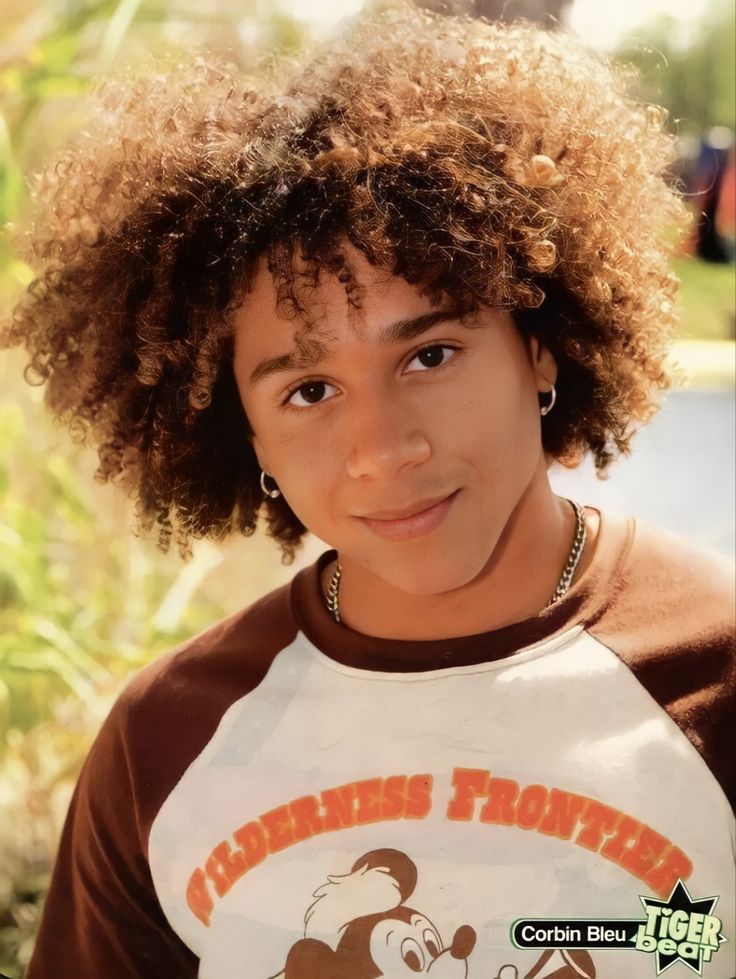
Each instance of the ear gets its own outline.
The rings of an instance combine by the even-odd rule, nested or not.
[[[257,436],[253,434],[250,439],[251,445],[255,454],[260,469],[261,469],[268,473],[270,470],[267,465],[265,456],[260,442]]]
[[[296,942],[289,952],[283,974],[284,979],[339,979],[337,970],[338,962],[338,956],[329,946],[322,942],[317,940],[306,938]]]
[[[259,438],[251,427],[251,433],[249,437],[249,441],[257,462],[259,468],[268,474],[272,474],[271,468],[269,467],[267,455]]]
[[[538,392],[543,393],[549,392],[552,386],[557,382],[557,364],[551,352],[541,342],[536,336],[531,336],[528,344],[531,365],[535,375]]]
[[[399,907],[415,888],[417,879],[416,867],[409,857],[399,851],[391,849],[379,849],[370,851],[357,860],[348,874],[338,875],[328,875],[327,881],[315,890],[313,895],[315,899],[305,913],[305,936],[318,936],[336,949],[347,924],[360,918],[385,912]]]
[[[414,891],[417,881],[417,869],[413,861],[404,853],[394,849],[384,848],[370,851],[358,859],[352,867],[351,873],[368,870],[379,869],[395,880],[400,896],[400,903],[405,903]]]

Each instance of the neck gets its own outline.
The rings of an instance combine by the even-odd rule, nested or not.
[[[371,573],[350,561],[341,559],[343,570],[339,595],[341,619],[345,625],[366,635],[403,640],[430,640],[482,633],[533,617],[547,605],[557,585],[568,557],[575,536],[575,514],[569,503],[554,496],[544,471],[544,478],[532,482],[512,513],[487,564],[477,577],[464,586],[442,594],[416,595],[397,590]],[[588,525],[589,540],[574,580],[578,578],[589,562],[592,549],[590,545],[595,530]],[[335,569],[333,564],[325,570],[325,583]]]

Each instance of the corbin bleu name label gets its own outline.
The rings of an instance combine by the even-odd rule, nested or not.
[[[611,920],[564,920],[522,919],[514,922],[511,931],[512,940],[517,947],[528,949],[548,949],[552,948],[569,949],[612,949],[631,948],[635,942],[640,921],[619,919]]]

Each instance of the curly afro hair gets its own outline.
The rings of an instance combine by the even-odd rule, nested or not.
[[[675,153],[661,110],[628,97],[628,76],[568,34],[432,14],[407,7],[359,20],[321,55],[253,84],[233,68],[200,58],[165,77],[109,81],[96,91],[94,125],[39,178],[28,252],[39,271],[0,337],[4,346],[24,344],[31,358],[25,374],[30,383],[47,383],[46,402],[55,415],[99,451],[98,480],[120,482],[136,499],[139,530],[157,528],[164,551],[173,535],[184,557],[193,538],[253,532],[260,511],[288,558],[306,531],[283,499],[263,499],[249,425],[233,377],[233,311],[243,302],[259,261],[267,259],[285,308],[298,313],[305,271],[334,273],[344,284],[347,302],[360,305],[360,287],[347,259],[345,243],[355,246],[372,263],[469,312],[484,305],[510,309],[523,335],[536,335],[554,353],[559,371],[557,408],[543,422],[543,443],[549,456],[571,466],[590,451],[600,473],[629,445],[633,431],[655,411],[659,393],[670,383],[664,363],[675,320],[676,281],[668,270],[669,251],[687,212],[664,174]]]

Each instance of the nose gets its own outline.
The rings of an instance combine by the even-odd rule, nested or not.
[[[470,925],[463,925],[456,930],[450,949],[446,948],[438,957],[432,960],[427,971],[436,979],[467,979],[468,971],[468,965],[467,960],[474,948],[476,941],[476,932]]]
[[[382,394],[376,393],[369,403],[356,404],[351,422],[346,465],[348,475],[356,480],[365,477],[382,479],[392,477],[405,467],[417,466],[428,460],[432,452],[429,439],[415,419],[402,410],[402,406],[393,402],[388,392]]]
[[[473,950],[476,942],[476,934],[474,929],[468,925],[462,925],[456,930],[452,943],[450,951],[453,958],[464,960],[467,959]]]

